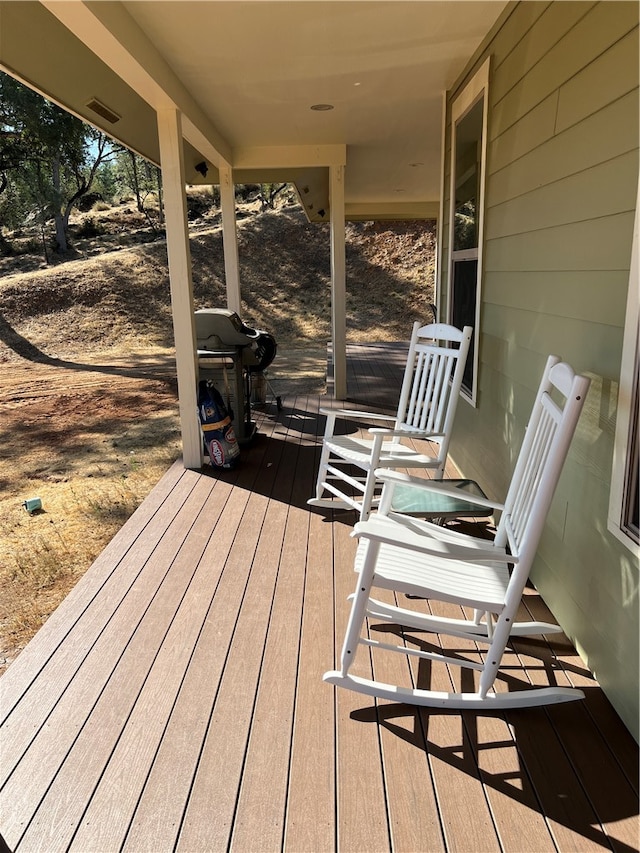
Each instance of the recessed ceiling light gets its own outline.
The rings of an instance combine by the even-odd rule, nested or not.
[[[310,107],[311,110],[316,111],[329,111],[334,109],[334,105],[328,104],[318,103],[320,104],[315,104]]]

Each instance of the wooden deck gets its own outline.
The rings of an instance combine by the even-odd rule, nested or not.
[[[312,512],[305,504],[312,491],[323,421],[317,412],[322,398],[287,396],[280,414],[273,407],[260,417],[260,432],[233,473],[189,472],[175,464],[0,681],[3,726],[0,752],[2,835],[10,851],[135,851],[203,853],[213,851],[474,851],[636,851],[638,844],[638,748],[566,639],[518,641],[500,683],[501,690],[523,682],[574,684],[584,688],[587,699],[562,706],[501,714],[439,713],[369,699],[323,684],[321,673],[334,667],[347,618],[355,541],[349,536],[354,514]],[[403,663],[373,660],[377,675],[390,681]],[[532,588],[526,598],[527,608],[543,619],[546,607]],[[448,673],[434,669],[417,673],[446,689]]]

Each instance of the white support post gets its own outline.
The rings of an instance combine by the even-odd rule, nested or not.
[[[231,166],[221,164],[219,168],[220,180],[220,189],[223,235],[223,241],[227,302],[227,307],[241,316],[241,298],[237,234],[235,207],[235,191]]]
[[[335,399],[345,399],[347,394],[346,363],[346,276],[345,253],[345,210],[344,165],[331,165],[330,170],[331,251],[332,309],[332,333],[334,388]]]
[[[183,461],[186,468],[200,469],[202,465],[202,441],[197,412],[197,381],[196,344],[190,250],[187,217],[181,115],[175,107],[158,110],[157,115],[163,185],[168,261],[176,357],[176,363],[180,419],[183,449]]]

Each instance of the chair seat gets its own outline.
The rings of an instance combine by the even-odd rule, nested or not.
[[[413,447],[399,443],[383,442],[381,454],[374,467],[436,467],[439,463],[438,458],[417,452]],[[361,439],[345,436],[334,436],[330,439],[325,439],[325,445],[330,451],[337,454],[344,460],[355,464],[365,470],[370,469],[373,440]]]
[[[367,533],[373,536],[393,536],[398,541],[398,545],[382,542],[377,556],[373,585],[382,588],[391,589],[412,595],[481,608],[498,615],[502,611],[510,576],[508,565],[503,562],[489,562],[475,563],[411,551],[409,560],[407,547],[419,534],[399,527],[398,523],[390,518],[377,516],[358,526],[363,532],[357,551],[354,568],[359,573],[363,565],[369,543]],[[486,551],[492,546],[487,540],[464,537],[464,547]],[[455,551],[457,538],[446,534],[436,537],[445,549]]]
[[[475,481],[468,479],[449,479],[437,480],[429,480],[429,489],[418,489],[411,485],[394,487],[390,510],[407,515],[425,518],[447,519],[469,517],[487,517],[493,514],[495,508],[481,505],[466,498],[467,496],[476,497],[487,500],[487,496]]]

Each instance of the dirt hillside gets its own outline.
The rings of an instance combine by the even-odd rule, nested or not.
[[[105,210],[95,210],[75,219],[74,259],[47,265],[33,235],[11,235],[18,251],[23,244],[31,250],[0,260],[0,360],[4,377],[1,385],[0,524],[0,670],[10,662],[82,574],[179,453],[179,442],[166,245],[130,203]],[[297,204],[258,214],[255,204],[241,207],[238,229],[244,321],[273,333],[278,342],[278,355],[272,369],[286,395],[287,388],[323,392],[327,342],[330,337],[330,260],[328,227],[308,224]],[[347,228],[348,340],[405,340],[413,318],[431,318],[434,241],[433,223],[361,223]],[[225,306],[224,269],[219,211],[211,207],[190,220],[196,308]],[[35,495],[42,499],[43,511],[29,515],[22,503]]]

